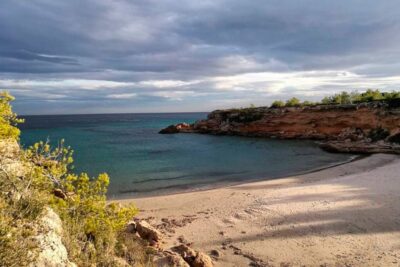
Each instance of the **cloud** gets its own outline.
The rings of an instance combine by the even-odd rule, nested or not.
[[[112,94],[107,96],[107,98],[114,99],[128,99],[136,97],[138,95],[135,93],[127,93],[125,94]]]
[[[86,0],[55,1],[47,0],[15,1],[5,0],[0,2],[0,87],[8,89],[17,96],[16,109],[23,113],[54,113],[53,107],[42,103],[50,99],[57,102],[58,111],[95,112],[103,105],[107,105],[107,111],[169,111],[210,110],[230,103],[234,106],[250,103],[269,103],[272,97],[288,98],[293,95],[305,98],[315,98],[337,91],[380,87],[389,90],[399,88],[400,66],[400,11],[397,0],[378,1],[366,0],[334,1],[304,0],[290,1],[268,0],[241,1],[237,0],[199,1],[167,0],[128,1]]]
[[[62,80],[58,79],[44,80],[16,80],[0,80],[0,87],[6,88],[21,89],[48,88],[55,88],[53,89],[61,88],[78,89],[91,90],[95,90],[103,88],[114,88],[123,87],[135,84],[133,83],[102,80],[97,80],[75,79],[68,79]]]
[[[200,81],[186,81],[188,82],[177,80],[149,80],[147,81],[143,81],[139,82],[139,86],[140,85],[151,87],[162,88],[180,87],[184,86],[191,85],[198,83]]]

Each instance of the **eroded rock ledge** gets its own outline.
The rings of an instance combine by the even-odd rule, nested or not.
[[[192,124],[181,123],[176,125],[171,125],[159,132],[164,134],[173,133],[197,133],[221,135],[233,135],[287,139],[302,139],[319,140],[322,148],[335,152],[368,153],[395,153],[400,154],[400,103],[370,102],[361,104],[341,105],[322,105],[302,107],[294,107],[272,108],[265,107],[240,109],[218,110],[211,112],[205,120],[200,120]]]

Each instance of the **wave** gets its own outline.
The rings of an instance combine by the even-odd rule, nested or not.
[[[133,181],[132,184],[143,184],[155,182],[166,181],[180,180],[191,177],[197,178],[202,177],[207,177],[230,176],[234,175],[247,173],[246,171],[234,172],[227,172],[220,171],[222,172],[205,172],[194,174],[188,174],[170,177],[162,178],[154,178],[136,181]]]
[[[168,189],[174,189],[174,191],[185,191],[185,190],[198,188],[202,185],[207,185],[208,188],[215,186],[216,182],[220,183],[224,183],[238,181],[238,179],[232,179],[232,176],[231,178],[227,178],[216,180],[210,183],[210,180],[206,180],[202,182],[192,182],[184,184],[177,184],[164,186],[148,188],[149,189],[134,189],[118,190],[119,194],[140,193],[147,193],[161,191],[168,191]]]

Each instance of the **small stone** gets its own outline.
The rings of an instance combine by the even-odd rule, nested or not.
[[[66,199],[67,197],[67,196],[61,189],[57,188],[53,190],[53,194],[57,197],[62,199]]]
[[[215,258],[220,258],[221,256],[221,252],[218,250],[215,249],[210,251],[210,255]]]
[[[130,221],[126,226],[126,231],[129,233],[136,233],[136,222],[134,221]]]

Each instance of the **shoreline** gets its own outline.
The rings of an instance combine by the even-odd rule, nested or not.
[[[268,181],[283,179],[294,176],[299,176],[322,171],[328,169],[343,165],[372,156],[372,155],[361,154],[357,154],[350,157],[349,159],[342,161],[325,165],[308,170],[297,172],[290,173],[286,175],[271,177],[256,178],[234,182],[226,182],[216,183],[207,187],[203,187],[193,188],[186,190],[172,190],[168,192],[164,192],[151,194],[145,194],[137,196],[109,196],[108,199],[110,201],[122,201],[146,198],[150,198],[157,197],[173,195],[206,191],[232,187],[232,186],[236,186],[254,183]]]
[[[164,233],[163,246],[166,250],[174,245],[190,243],[194,248],[209,253],[217,249],[219,256],[214,258],[216,266],[295,266],[303,265],[310,266],[373,266],[398,266],[400,259],[400,183],[398,172],[400,165],[400,157],[395,155],[377,154],[366,157],[359,158],[350,162],[310,173],[269,180],[246,183],[215,189],[158,196],[126,199],[111,201],[123,203],[133,202],[140,210],[139,219],[145,219]]]

